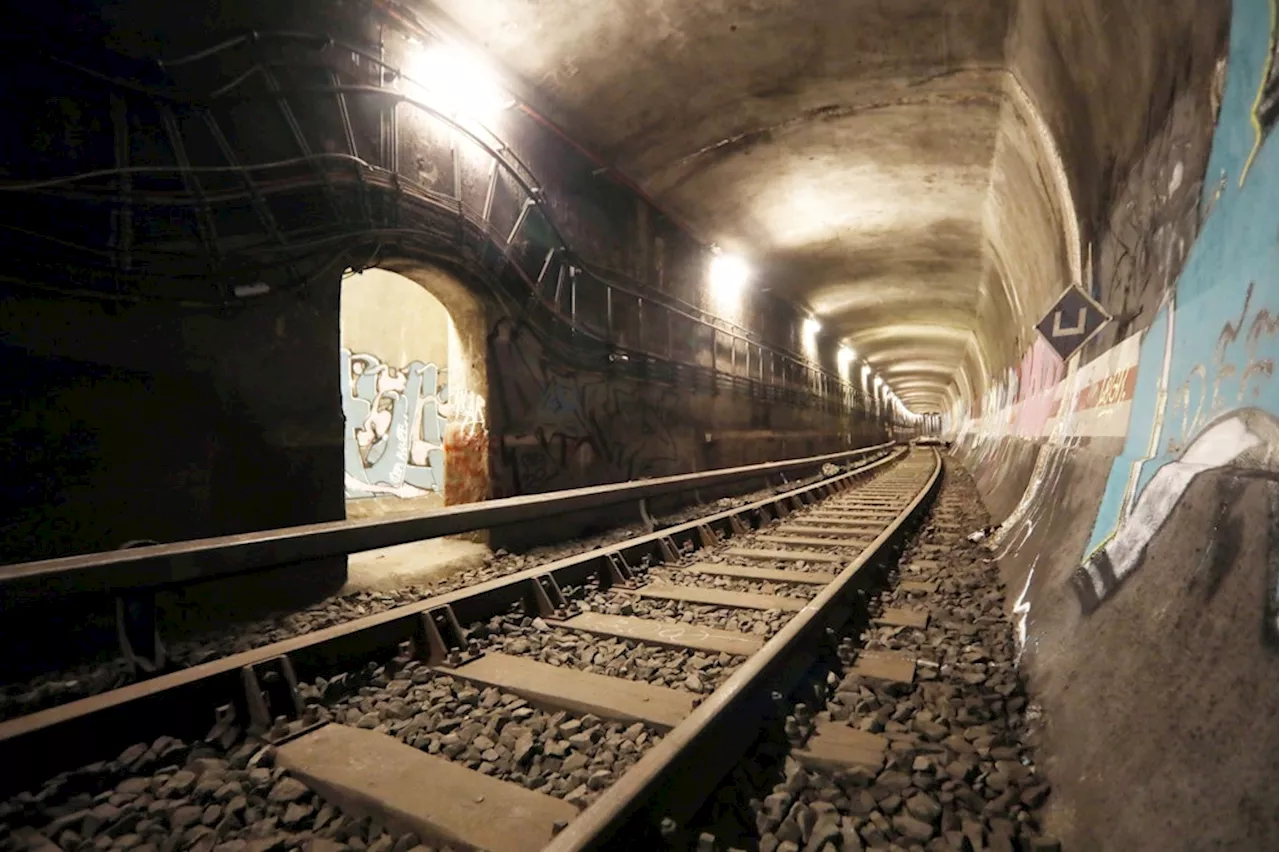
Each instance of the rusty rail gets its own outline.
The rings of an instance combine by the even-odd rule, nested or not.
[[[575,512],[777,475],[886,452],[892,442],[859,449],[773,462],[465,504],[386,519],[361,519],[330,522],[0,566],[0,591],[9,602],[80,592],[108,592],[180,585],[299,562],[366,551],[428,539],[548,518]]]
[[[372,656],[418,640],[424,614],[448,605],[462,624],[483,620],[527,599],[538,578],[552,576],[560,586],[580,585],[593,576],[608,578],[615,557],[636,565],[646,558],[661,561],[664,549],[690,542],[696,546],[706,528],[730,535],[735,524],[764,510],[784,515],[796,505],[816,502],[854,479],[868,475],[906,456],[905,448],[828,479],[775,494],[758,501],[487,582],[181,670],[0,723],[0,796],[17,792],[61,770],[112,757],[131,744],[166,734],[190,740],[204,735],[212,725],[218,708],[233,704],[240,719],[248,718],[243,672],[275,658],[287,657],[300,680],[364,665]],[[853,453],[886,449],[885,445]]]
[[[694,815],[709,792],[750,747],[758,724],[772,712],[772,693],[788,693],[814,661],[827,631],[844,623],[857,608],[855,598],[883,580],[877,559],[907,528],[910,522],[936,493],[942,469],[941,456],[932,449],[935,467],[926,485],[888,527],[820,593],[723,684],[550,843],[543,852],[565,852],[601,848],[620,835],[632,840],[647,837],[665,816],[682,823]]]

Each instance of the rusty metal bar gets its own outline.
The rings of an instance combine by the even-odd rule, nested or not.
[[[529,210],[537,204],[532,198],[528,198],[523,204],[516,220],[513,224],[506,238],[506,244],[509,246],[514,240],[516,236],[524,224],[527,218]]]
[[[679,822],[695,814],[704,797],[750,746],[754,737],[745,734],[769,713],[771,692],[789,690],[813,661],[826,630],[847,620],[856,592],[868,590],[875,581],[874,560],[903,531],[907,523],[935,492],[940,482],[941,459],[935,449],[933,472],[924,488],[881,534],[754,656],[750,657],[733,675],[594,802],[546,847],[542,852],[570,852],[601,848],[620,835],[636,840],[655,828],[661,817],[670,817]]]
[[[372,550],[422,540],[517,523],[766,476],[874,454],[893,446],[888,443],[851,451],[695,473],[487,501],[443,508],[390,519],[364,519],[329,522],[182,542],[0,566],[0,587],[8,600],[45,599],[53,595],[181,585],[217,577],[261,570],[281,565]]]

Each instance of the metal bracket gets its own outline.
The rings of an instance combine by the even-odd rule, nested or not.
[[[297,680],[290,659],[284,654],[241,667],[242,681],[249,719],[249,732],[261,736],[276,731],[276,720],[282,719],[291,721],[301,719],[305,707],[297,689]],[[288,731],[281,731],[276,737],[285,736]]]
[[[661,536],[658,541],[664,563],[676,564],[680,562],[681,558],[681,554],[679,549],[673,539],[669,536]]]
[[[158,620],[154,595],[147,591],[141,590],[120,595],[116,599],[116,625],[118,642],[121,653],[136,675],[157,675],[166,667],[166,653],[158,631]]]
[[[698,524],[697,529],[701,543],[704,548],[710,548],[720,544],[720,538],[718,533],[707,524]]]
[[[734,514],[729,516],[729,522],[733,535],[738,536],[743,536],[750,531],[739,515]]]
[[[602,578],[611,587],[622,586],[627,588],[635,585],[635,574],[620,551],[615,551],[606,554],[606,558],[602,566]]]
[[[791,508],[795,511],[799,511],[805,508],[805,503],[796,495],[792,495],[789,499]]]
[[[148,589],[126,591],[116,597],[116,626],[118,643],[122,655],[132,668],[135,675],[153,675],[161,673],[166,667],[166,652],[159,635],[157,610],[154,593]],[[118,549],[123,550],[158,545],[155,540],[133,540],[124,543]]]
[[[639,506],[640,516],[647,532],[653,532],[657,527],[657,523],[649,513],[647,503],[647,498],[642,498],[639,502]]]
[[[765,504],[760,506],[755,510],[762,526],[767,526],[773,519],[773,515],[770,510],[769,505]]]
[[[414,639],[415,655],[429,665],[436,666],[444,664],[455,667],[478,658],[480,654],[467,641],[466,634],[449,605],[445,604],[421,613]]]
[[[529,592],[526,596],[525,603],[526,611],[532,616],[547,618],[563,617],[568,606],[568,603],[554,576],[550,573],[530,578],[529,583]]]

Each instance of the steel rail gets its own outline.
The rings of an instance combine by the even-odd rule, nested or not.
[[[365,665],[372,656],[417,638],[422,613],[449,605],[463,624],[485,620],[528,598],[531,586],[539,577],[552,576],[560,586],[581,584],[606,570],[611,556],[621,556],[633,564],[660,554],[663,540],[675,543],[699,542],[701,528],[729,532],[732,520],[772,508],[777,516],[789,512],[796,502],[815,502],[855,480],[882,469],[905,457],[910,450],[904,449],[819,482],[771,495],[761,500],[472,586],[159,676],[0,723],[0,797],[21,791],[60,771],[114,757],[131,744],[163,734],[189,739],[202,737],[214,722],[214,711],[243,695],[243,669],[277,657],[287,655],[301,680]]]
[[[934,469],[924,487],[883,532],[755,655],[751,656],[713,693],[546,846],[543,852],[569,852],[601,848],[623,834],[633,842],[653,832],[663,817],[671,817],[681,824],[695,814],[705,797],[750,747],[757,726],[772,711],[772,693],[788,693],[817,657],[819,647],[829,630],[845,622],[854,611],[856,597],[867,592],[883,579],[874,561],[903,533],[914,516],[936,492],[942,468],[941,456],[933,449]]]
[[[389,518],[334,521],[116,551],[95,553],[0,566],[0,588],[9,602],[82,592],[104,592],[180,585],[310,560],[338,556],[434,538],[480,530],[763,477],[887,451],[893,442],[863,448],[795,459],[478,502]]]

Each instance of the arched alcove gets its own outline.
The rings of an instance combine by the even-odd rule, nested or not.
[[[483,305],[463,283],[434,267],[410,262],[385,261],[379,267],[343,276],[340,316],[340,364],[344,422],[344,484],[347,518],[359,518],[477,501],[488,497],[489,483]]]

